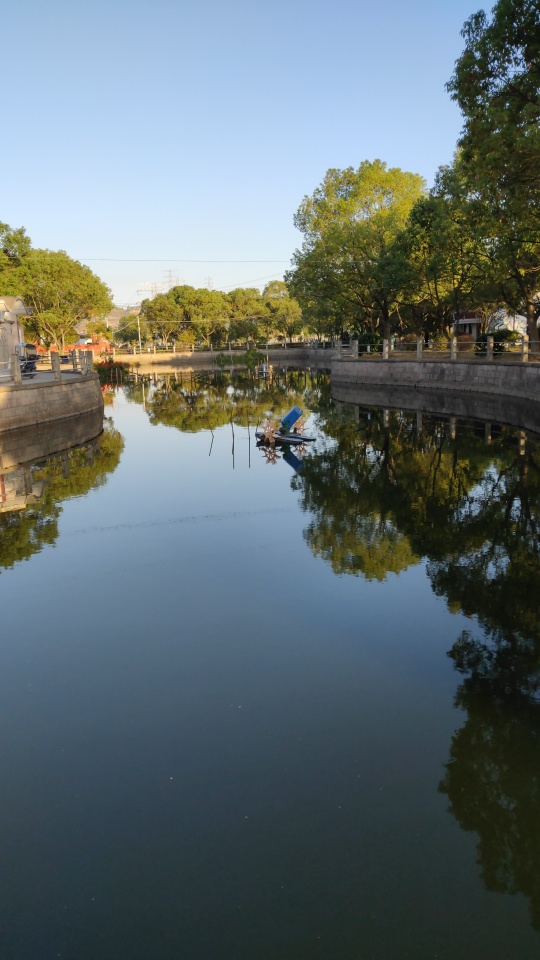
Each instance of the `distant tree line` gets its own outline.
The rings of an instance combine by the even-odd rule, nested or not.
[[[158,340],[167,348],[174,342],[183,346],[198,344],[221,347],[230,343],[255,344],[278,338],[291,341],[303,332],[304,324],[300,304],[289,294],[286,284],[279,279],[267,284],[262,293],[257,288],[236,288],[228,293],[185,285],[175,286],[166,293],[143,301],[139,317],[129,318],[118,330],[118,339],[136,343],[140,334],[143,340]]]
[[[391,334],[397,332],[447,336],[460,312],[475,310],[486,320],[500,307],[526,316],[529,338],[538,345],[540,246],[540,11],[537,0],[497,0],[490,19],[481,11],[472,16],[461,31],[466,44],[447,89],[462,111],[464,124],[453,163],[440,168],[430,191],[419,175],[392,168],[379,160],[362,162],[358,168],[330,169],[312,196],[305,196],[294,219],[305,240],[285,278],[290,291],[302,307],[306,325],[321,335],[337,336],[345,332]]]

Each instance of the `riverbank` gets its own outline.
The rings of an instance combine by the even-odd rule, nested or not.
[[[181,353],[169,351],[131,354],[115,351],[114,358],[117,362],[127,363],[134,370],[142,372],[159,372],[172,369],[197,370],[213,368],[217,369],[216,358],[219,352],[199,351]],[[259,351],[268,363],[275,366],[305,364],[311,366],[328,367],[335,351],[330,349],[322,349],[306,347],[288,347]],[[243,362],[245,351],[224,351],[220,354],[227,359],[226,368],[230,366],[237,367],[246,366]]]
[[[90,414],[103,415],[103,399],[98,376],[95,372],[85,373],[62,371],[58,380],[53,371],[38,371],[32,379],[24,380],[20,383],[9,382],[0,384],[0,433],[38,425],[42,425]]]
[[[415,390],[443,391],[449,394],[483,394],[490,396],[521,399],[536,402],[540,401],[540,363],[494,360],[379,359],[333,358],[331,362],[331,378],[333,387],[355,385],[373,389],[404,387]]]

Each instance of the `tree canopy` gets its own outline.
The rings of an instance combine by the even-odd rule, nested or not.
[[[65,252],[34,249],[23,228],[13,230],[4,224],[0,224],[0,285],[2,294],[21,295],[32,314],[25,322],[26,330],[47,346],[55,344],[64,348],[66,339],[76,338],[75,326],[80,320],[104,317],[112,308],[111,294],[105,284],[87,267],[69,257]]]

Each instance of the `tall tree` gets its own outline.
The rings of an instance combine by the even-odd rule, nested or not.
[[[402,279],[388,261],[389,252],[398,234],[404,227],[413,204],[425,191],[424,181],[419,175],[392,168],[379,160],[364,161],[356,171],[351,167],[344,170],[330,169],[311,197],[305,197],[295,217],[295,226],[305,235],[302,249],[293,256],[294,269],[285,277],[303,307],[305,300],[336,299],[348,308],[349,322],[366,322],[380,325],[386,338],[390,336],[392,322],[398,317],[396,311]]]
[[[538,346],[535,299],[540,281],[540,71],[540,13],[538,0],[497,0],[490,19],[482,10],[475,14],[464,25],[465,50],[456,63],[454,75],[447,85],[452,97],[460,105],[465,122],[460,141],[463,166],[468,179],[471,196],[480,202],[485,213],[486,227],[501,278],[516,289],[514,300],[521,300],[526,313],[529,337]]]

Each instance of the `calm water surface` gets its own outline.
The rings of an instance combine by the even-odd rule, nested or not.
[[[537,958],[540,952],[540,755],[538,559],[540,484],[538,443],[509,428],[483,425],[331,404],[326,377],[290,372],[271,382],[207,377],[127,386],[115,393],[100,450],[84,448],[6,479],[19,508],[0,513],[0,718],[2,871],[0,953],[4,960],[390,960]],[[296,402],[305,409],[316,443],[290,457],[255,447],[254,428],[270,412],[277,418]]]

